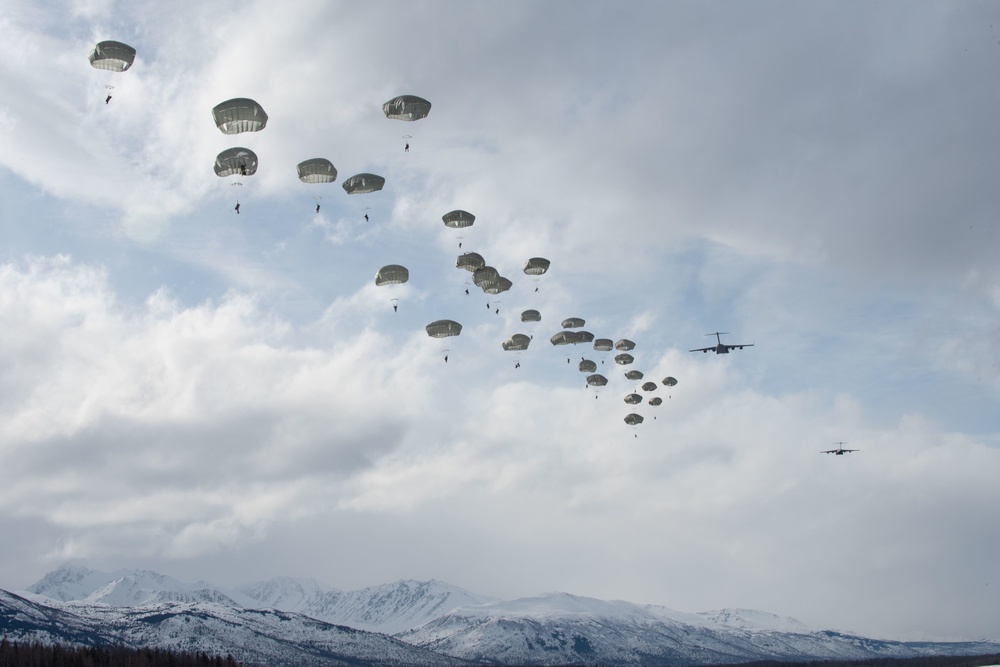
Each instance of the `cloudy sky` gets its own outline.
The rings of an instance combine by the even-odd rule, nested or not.
[[[0,0],[0,328],[0,587],[19,591],[67,561],[100,569],[148,568],[183,579],[235,585],[282,575],[313,577],[346,591],[405,578],[443,580],[478,593],[508,598],[557,591],[699,611],[737,605],[793,616],[807,624],[887,637],[1000,637],[1000,263],[1000,150],[1000,6],[987,2],[725,2],[459,1],[243,3]],[[635,365],[649,379],[678,378],[660,406],[637,405],[646,422],[628,427],[623,396],[637,388],[606,353],[547,342],[572,315],[598,337],[634,339]],[[212,123],[211,107],[235,96],[255,98],[271,118],[260,133],[226,136]],[[481,293],[455,265],[459,241],[515,282],[499,301]],[[214,155],[234,145],[254,149],[261,168],[237,187],[213,174]],[[89,67],[87,52],[107,38],[132,44],[139,53],[132,70],[116,75]],[[429,117],[411,124],[385,118],[381,104],[400,94],[418,94],[434,103]],[[301,184],[294,165],[313,157],[328,157],[341,173],[334,185]],[[339,183],[359,171],[386,177],[382,192],[347,196]],[[375,288],[374,272],[392,262],[410,267],[408,285]],[[715,330],[751,347],[725,356],[687,352],[714,342]],[[423,326],[442,317],[461,321],[464,331],[445,342],[427,337]],[[576,364],[585,355],[611,380],[599,391],[587,388]],[[477,222],[460,233],[441,224],[452,208],[472,211]],[[500,342],[517,332],[535,335],[530,349],[515,357]],[[551,270],[536,281],[520,271],[534,255],[551,259]],[[861,451],[845,456],[819,454],[841,440]],[[537,326],[520,323],[526,307],[543,313]]]

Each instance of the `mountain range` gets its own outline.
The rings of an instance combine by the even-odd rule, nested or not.
[[[756,610],[727,609],[698,613],[679,612],[665,607],[595,599],[560,593],[504,601],[472,593],[439,581],[403,581],[347,592],[307,579],[279,578],[228,590],[202,581],[191,584],[145,570],[102,571],[63,565],[20,594],[0,591],[0,633],[11,639],[82,645],[114,643],[229,655],[244,663],[280,667],[334,665],[393,665],[401,667],[456,667],[461,664],[514,665],[612,665],[626,667],[666,667],[775,660],[863,659],[1000,653],[1000,642],[990,640],[955,642],[905,642],[875,639],[808,627],[795,620]]]

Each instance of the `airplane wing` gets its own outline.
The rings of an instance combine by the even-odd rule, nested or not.
[[[716,349],[715,346],[711,346],[713,347],[700,348],[689,350],[689,351],[693,352],[700,351],[705,352]]]
[[[741,349],[744,347],[750,347],[755,345],[753,344],[726,344],[726,347],[728,350]]]

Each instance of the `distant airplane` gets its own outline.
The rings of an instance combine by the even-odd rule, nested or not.
[[[842,455],[849,452],[855,452],[860,450],[852,449],[845,449],[841,446],[848,443],[845,442],[837,442],[838,447],[836,449],[828,450],[821,451],[821,453],[825,453],[838,455]]]
[[[734,349],[742,349],[745,347],[753,346],[753,344],[734,344],[730,345],[721,343],[720,335],[728,333],[726,332],[715,332],[713,333],[706,334],[706,336],[716,335],[718,343],[717,345],[708,347],[689,350],[693,352],[698,351],[705,353],[709,351],[713,351],[717,354],[727,354]]]

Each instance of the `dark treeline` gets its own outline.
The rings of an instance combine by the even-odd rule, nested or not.
[[[985,667],[991,665],[1000,665],[1000,654],[988,654],[984,655],[961,655],[931,656],[908,658],[880,658],[860,660],[827,660],[819,659],[813,660],[781,661],[773,660],[742,663],[722,663],[714,665],[705,665],[697,667]],[[567,664],[552,667],[588,667],[588,664]],[[696,667],[691,665],[677,667]]]
[[[990,665],[1000,665],[1000,654],[989,654],[987,655],[949,655],[927,656],[908,658],[879,658],[859,660],[824,660],[802,661],[760,661],[739,664],[739,667],[984,667]],[[733,665],[728,665],[724,667],[736,667]]]
[[[23,644],[10,641],[5,637],[0,640],[0,667],[243,667],[230,655],[224,658],[200,653],[181,653],[158,649],[143,648],[139,649],[117,646],[70,647],[35,642]]]

